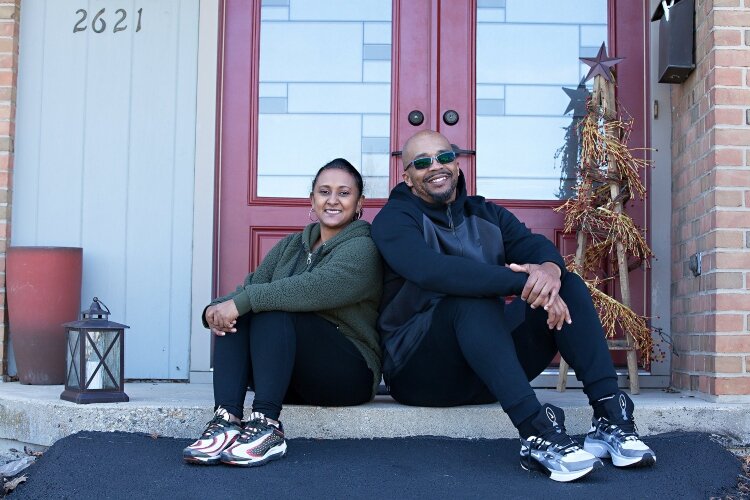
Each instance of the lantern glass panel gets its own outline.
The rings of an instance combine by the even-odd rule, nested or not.
[[[112,344],[112,348],[106,357],[105,362],[106,366],[108,367],[112,377],[102,369],[103,373],[104,389],[122,389],[120,386],[120,363],[121,359],[120,348],[120,331],[101,332],[106,335],[107,341],[107,347]]]
[[[103,331],[87,331],[87,338],[85,354],[86,364],[85,370],[86,384],[86,389],[102,389],[104,379],[106,375],[102,366],[100,366],[102,357],[105,353],[108,345],[106,334],[109,332]]]
[[[80,332],[76,330],[69,330],[67,337],[67,352],[66,354],[68,371],[66,385],[71,388],[81,389],[80,376],[81,371],[80,362],[80,357],[79,342]]]

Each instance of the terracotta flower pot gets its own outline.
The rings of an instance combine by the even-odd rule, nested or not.
[[[66,347],[65,330],[61,324],[77,319],[79,313],[82,275],[82,249],[67,247],[10,247],[7,252],[6,286],[8,303],[9,329],[13,344],[19,380],[23,384],[55,385],[64,383],[66,372]]]

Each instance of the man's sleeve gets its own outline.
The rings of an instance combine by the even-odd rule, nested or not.
[[[542,235],[533,233],[509,211],[503,207],[495,205],[498,215],[504,243],[507,263],[528,264],[526,263],[541,264],[548,261],[560,266],[562,278],[566,271],[565,263],[560,253],[550,240]]]
[[[376,217],[372,227],[372,237],[387,264],[400,276],[424,289],[449,295],[478,297],[501,296],[520,294],[527,279],[526,273],[516,273],[505,267],[477,262],[467,258],[442,254],[429,247],[425,242],[420,225],[406,213],[393,209],[384,208]]]

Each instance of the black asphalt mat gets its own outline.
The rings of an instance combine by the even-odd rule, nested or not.
[[[141,434],[82,432],[58,441],[26,471],[29,480],[6,498],[13,499],[69,498],[81,499],[98,498],[132,499],[335,498],[527,498],[574,499],[620,498],[635,499],[706,499],[736,491],[740,461],[708,435],[695,433],[675,433],[649,437],[647,441],[657,455],[657,465],[643,469],[616,469],[611,464],[574,483],[555,483],[540,473],[523,471],[518,462],[519,442],[513,439],[477,440],[426,438],[339,440],[290,439],[288,457],[257,468],[191,465],[183,462],[180,451],[191,442],[185,439],[155,438]]]

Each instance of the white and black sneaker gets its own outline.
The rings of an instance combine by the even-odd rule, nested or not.
[[[208,423],[200,438],[183,450],[183,459],[188,462],[206,465],[218,464],[220,461],[220,456],[223,450],[230,446],[240,434],[241,430],[240,425],[231,422],[229,414],[224,408],[220,407],[215,411],[214,417]]]
[[[613,464],[618,467],[639,467],[653,465],[656,461],[656,455],[640,438],[637,432],[633,417],[634,403],[624,392],[620,391],[603,402],[607,416],[592,420],[592,426],[584,441],[584,449],[595,456],[602,458],[610,457]]]
[[[536,429],[537,434],[521,440],[520,462],[522,467],[527,470],[538,470],[549,476],[553,480],[561,482],[573,481],[586,475],[595,469],[604,466],[598,458],[584,450],[571,438],[566,434],[564,424],[564,414],[562,409],[546,403],[532,422],[532,426]]]
[[[284,457],[287,450],[283,427],[280,422],[276,425],[272,423],[260,412],[252,412],[250,420],[246,422],[240,435],[231,446],[222,452],[220,459],[222,463],[248,467],[262,465],[270,461]]]

